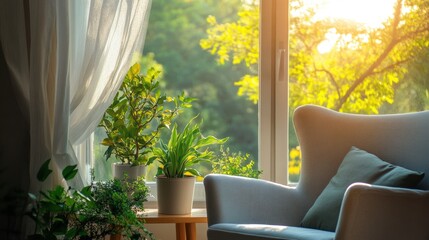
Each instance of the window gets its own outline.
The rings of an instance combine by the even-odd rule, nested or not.
[[[174,96],[185,90],[190,97],[196,98],[191,109],[187,110],[176,119],[182,128],[186,121],[197,115],[203,120],[202,131],[204,135],[212,135],[218,138],[230,137],[224,150],[229,149],[230,153],[248,155],[247,159],[255,161],[255,165],[258,166],[258,106],[256,102],[250,101],[244,96],[237,96],[238,87],[233,84],[243,76],[250,73],[257,75],[257,62],[252,71],[244,64],[234,64],[227,62],[221,65],[217,61],[217,57],[211,54],[200,45],[200,41],[208,36],[206,31],[210,26],[208,20],[212,16],[216,16],[217,22],[226,22],[238,19],[237,13],[242,7],[242,0],[200,0],[196,1],[176,0],[159,0],[153,1],[143,55],[139,60],[143,66],[155,66],[162,71],[162,86],[168,95]],[[101,128],[94,133],[94,165],[96,179],[111,178],[111,165],[114,159],[105,162],[102,157],[106,148],[99,144],[105,136]],[[153,181],[156,170],[156,165],[147,168],[146,180]],[[210,166],[202,164],[199,170],[205,175],[210,171]],[[202,185],[197,185],[196,199],[203,195]]]
[[[369,114],[380,114],[419,111],[428,109],[428,77],[426,68],[421,63],[427,60],[429,48],[427,2],[421,1],[388,0],[380,1],[330,0],[323,1],[303,0],[290,0],[289,51],[289,93],[288,104],[275,100],[275,110],[288,105],[290,114],[299,106],[305,104],[321,105],[342,112]],[[296,171],[300,167],[299,147],[291,126],[289,136],[290,159],[289,170],[290,181],[296,181]],[[281,147],[283,142],[276,142],[275,146]],[[279,128],[276,124],[276,135]]]
[[[299,146],[291,124],[291,117],[295,108],[304,104],[315,104],[345,112],[373,114],[419,111],[429,108],[429,71],[423,64],[429,60],[429,29],[425,1],[386,0],[379,2],[332,0],[321,1],[303,0],[220,1],[161,0],[153,2],[149,28],[144,51],[144,63],[159,64],[163,69],[166,91],[172,93],[184,90],[197,99],[191,112],[185,113],[179,122],[198,114],[204,119],[203,132],[218,137],[230,137],[229,146],[231,150],[249,154],[263,172],[262,178],[286,184],[298,181],[300,161]],[[251,15],[252,5],[260,12],[259,32],[260,36],[259,63],[247,63],[245,57],[239,58],[225,53],[226,49],[209,47],[205,49],[201,40],[207,38],[206,31],[210,26],[226,22],[235,23],[240,21],[237,12],[244,9],[241,13],[242,20]],[[242,76],[260,75],[258,88],[259,98],[256,105],[249,85],[243,85]],[[110,162],[101,166],[97,165],[95,175],[110,172]],[[98,155],[95,162],[99,165],[103,150],[97,152],[98,146],[94,146],[94,150]],[[95,134],[95,142],[100,141],[101,130]],[[242,87],[244,96],[237,96],[238,87]]]
[[[185,1],[181,0],[166,0],[153,2],[147,35],[143,55],[150,58],[162,66],[165,89],[169,95],[176,95],[184,90],[191,97],[196,98],[191,109],[188,109],[176,119],[182,126],[191,118],[198,115],[203,120],[202,131],[204,135],[212,135],[218,138],[230,137],[225,147],[229,148],[230,152],[236,153],[249,154],[251,159],[257,161],[258,149],[258,136],[257,132],[258,116],[258,105],[237,94],[237,88],[234,84],[243,76],[250,73],[244,63],[235,65],[231,61],[221,64],[217,62],[217,56],[213,55],[202,47],[202,41],[207,38],[207,30],[210,26],[211,19],[215,17],[217,22],[222,23],[238,19],[237,12],[241,10],[242,0],[224,0],[220,1],[208,0]],[[203,164],[199,169],[204,175],[210,171],[210,167]]]

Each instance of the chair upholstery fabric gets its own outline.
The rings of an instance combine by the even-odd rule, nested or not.
[[[210,239],[218,239],[239,240],[243,239],[243,234],[247,239],[268,240],[277,239],[298,240],[296,239],[305,240],[334,240],[335,233],[331,232],[313,229],[297,227],[291,227],[275,225],[251,224],[231,224],[223,223],[212,225],[208,231],[208,235]]]
[[[297,108],[294,114],[294,125],[301,148],[302,164],[300,180],[296,187],[290,187],[263,180],[221,175],[210,175],[205,178],[206,201],[209,227],[208,240],[227,239],[294,239],[298,240],[315,239],[328,239],[347,240],[362,239],[371,240],[388,239],[392,240],[407,239],[419,240],[429,239],[429,177],[429,111],[401,114],[379,115],[366,115],[341,113],[313,105],[307,105]],[[353,184],[346,192],[335,233],[331,232],[300,228],[300,222],[308,210],[336,172],[344,157],[352,146],[371,152],[385,161],[415,171],[424,172],[426,176],[415,189],[403,189],[363,184]],[[272,227],[272,236],[266,227],[263,236],[255,229],[243,227],[250,226],[268,225],[279,226],[289,230],[298,229],[295,233],[302,233],[292,238],[288,235],[282,235]],[[311,232],[316,235],[305,235]]]

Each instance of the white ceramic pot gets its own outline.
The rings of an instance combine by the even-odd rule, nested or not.
[[[126,164],[119,162],[117,163],[113,163],[112,167],[114,180],[115,179],[123,179],[125,175],[129,177],[127,178],[132,181],[132,180],[136,180],[139,177],[144,175],[145,171],[145,165],[140,165],[134,166],[130,164]]]
[[[195,181],[196,178],[193,176],[187,176],[183,178],[168,178],[164,176],[156,176],[157,186],[157,190],[158,212],[162,214],[181,215],[186,214],[190,214],[192,210],[193,199],[194,195]]]

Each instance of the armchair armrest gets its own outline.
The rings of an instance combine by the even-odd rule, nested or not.
[[[299,192],[294,188],[267,181],[242,177],[224,175],[210,174],[204,178],[204,183],[206,194],[206,201],[208,220],[208,226],[218,223],[269,224],[297,226],[305,213]]]
[[[392,240],[407,239],[420,240],[429,239],[429,191],[378,186],[361,183],[354,183],[347,190],[344,198],[336,231],[336,240],[356,240],[364,239],[369,240],[388,239]]]

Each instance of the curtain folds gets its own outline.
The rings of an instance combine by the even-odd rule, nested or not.
[[[80,186],[89,181],[87,162],[82,158],[77,158],[73,147],[85,141],[96,128],[104,112],[110,104],[120,85],[125,74],[130,66],[133,53],[142,49],[150,8],[150,0],[84,0],[62,1],[53,0],[27,1],[7,1],[0,2],[0,39],[6,60],[14,81],[23,112],[27,117],[30,127],[31,142],[30,177],[32,185],[29,190],[38,190],[40,186],[34,185],[37,171],[42,163],[50,156],[58,169],[71,164],[78,164],[80,176],[73,182],[74,186]],[[27,15],[25,9],[28,5]]]

